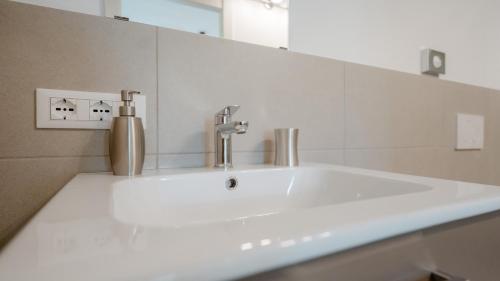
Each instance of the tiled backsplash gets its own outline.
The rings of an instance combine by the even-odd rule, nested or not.
[[[35,128],[35,87],[104,92],[118,92],[122,89],[138,89],[145,93],[148,101],[147,168],[191,167],[209,165],[213,160],[213,115],[225,105],[238,103],[242,107],[233,119],[250,121],[249,133],[234,137],[234,164],[271,162],[273,146],[273,129],[277,127],[300,127],[300,160],[342,164],[421,175],[500,185],[500,175],[497,171],[500,161],[500,91],[443,81],[433,78],[402,73],[199,35],[4,1],[0,1],[0,184],[0,244],[8,239],[28,218],[77,173],[109,170],[107,131],[92,130],[39,130]],[[457,112],[480,114],[486,117],[485,150],[455,152],[455,116]]]
[[[273,129],[279,127],[300,127],[300,136],[299,149],[304,150],[337,150],[343,148],[344,98],[344,63],[285,51],[164,29],[158,29],[158,77],[159,139],[160,167],[169,167],[185,162],[202,165],[212,162],[213,155],[205,154],[214,152],[213,132],[214,116],[224,105],[239,104],[242,108],[234,115],[233,120],[246,120],[250,123],[248,132],[244,135],[236,135],[233,140],[233,149],[236,153],[234,164],[242,161],[259,162],[266,157],[263,152],[270,152],[273,148]]]

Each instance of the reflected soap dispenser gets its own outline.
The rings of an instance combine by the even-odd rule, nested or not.
[[[129,175],[127,176],[140,175],[142,172],[145,153],[145,139],[143,126],[141,118],[135,116],[135,107],[131,104],[134,94],[141,94],[137,91],[121,90],[121,97],[123,104],[119,109],[120,117],[114,117],[112,123],[110,135],[109,147],[111,164],[114,175]]]

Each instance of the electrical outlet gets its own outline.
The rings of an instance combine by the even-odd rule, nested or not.
[[[96,121],[107,121],[112,119],[113,115],[113,102],[111,101],[95,100],[90,100],[90,107],[89,111],[90,117],[89,115],[89,120]]]
[[[50,112],[50,116],[51,120],[78,120],[77,109],[77,103],[76,99],[62,98],[50,98],[50,105],[51,103]]]
[[[110,129],[113,117],[119,116],[119,108],[121,104],[121,95],[117,93],[88,92],[65,90],[36,88],[36,128],[43,128],[85,129]],[[135,95],[133,103],[136,109],[136,116],[141,118],[145,130],[147,128],[146,103],[146,95]]]

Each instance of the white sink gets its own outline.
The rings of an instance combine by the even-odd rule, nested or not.
[[[145,175],[136,178],[116,177],[109,174],[80,174],[68,183],[16,236],[0,253],[0,280],[18,281],[31,280],[48,281],[71,280],[222,280],[232,279],[356,247],[380,240],[445,223],[482,214],[500,209],[500,187],[436,179],[328,165],[308,164],[298,168],[248,167],[226,171],[211,169],[191,169],[146,171]],[[236,179],[239,185],[228,191],[225,181],[230,178]]]
[[[270,215],[307,208],[312,208],[356,201],[428,191],[433,188],[426,185],[404,181],[363,175],[321,167],[306,167],[289,169],[259,169],[243,171],[226,172],[222,171],[163,176],[146,177],[120,181],[113,184],[113,214],[116,219],[127,224],[147,226],[165,226],[178,227],[198,223],[207,223]],[[237,182],[236,188],[229,190],[226,186],[226,181],[233,179]]]

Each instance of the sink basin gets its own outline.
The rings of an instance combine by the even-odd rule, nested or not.
[[[60,190],[0,252],[0,280],[37,281],[70,280],[74,281],[95,280],[230,280],[335,253],[381,240],[430,227],[495,211],[500,209],[500,187],[322,164],[303,164],[296,168],[279,168],[272,166],[251,166],[228,170],[208,169],[176,169],[145,171],[143,176],[129,178],[113,176],[109,174],[79,174]]]
[[[178,227],[192,224],[209,223],[261,216],[265,216],[307,208],[312,208],[335,204],[428,191],[433,188],[424,185],[405,181],[362,175],[322,168],[310,168],[276,169],[261,169],[229,172],[221,171],[176,175],[146,177],[120,181],[113,184],[113,215],[119,221],[133,225]],[[236,186],[232,189],[226,186],[232,182]]]

